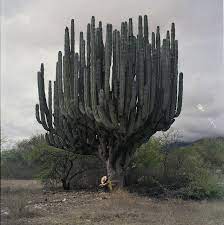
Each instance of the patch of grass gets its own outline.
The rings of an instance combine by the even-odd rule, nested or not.
[[[26,189],[33,190],[38,190],[42,188],[42,186],[40,182],[41,181],[35,180],[20,180],[8,179],[10,180],[1,179],[1,191],[8,188],[11,188],[11,190],[15,190],[20,189],[18,190],[23,189],[21,188],[28,190]]]
[[[9,217],[13,219],[21,218],[23,217],[28,218],[32,217],[37,216],[36,212],[30,209],[28,205],[28,201],[27,196],[28,193],[25,193],[21,192],[22,193],[18,193],[15,195],[11,195],[9,194],[7,198],[7,207],[9,211]]]
[[[38,216],[39,214],[38,212],[34,210],[29,207],[29,201],[33,194],[36,194],[40,193],[40,190],[36,184],[35,180],[31,182],[21,181],[16,182],[11,180],[12,181],[4,181],[2,182],[1,193],[3,206],[2,209],[4,213],[2,214],[3,220],[8,220],[15,221],[21,218],[32,218]],[[14,221],[13,224],[15,224]]]

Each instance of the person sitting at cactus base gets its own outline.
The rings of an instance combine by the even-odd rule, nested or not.
[[[113,188],[112,187],[112,183],[108,178],[107,176],[103,176],[101,179],[101,184],[99,186],[105,189],[103,190],[106,192],[111,192]]]

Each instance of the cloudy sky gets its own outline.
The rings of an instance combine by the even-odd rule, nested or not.
[[[173,127],[178,128],[186,140],[209,136],[224,136],[224,96],[223,55],[223,5],[222,0],[148,0],[114,0],[110,1],[102,0],[65,0],[61,1],[49,0],[2,0],[1,15],[1,126],[3,135],[13,141],[19,140],[44,131],[35,119],[34,108],[38,100],[36,74],[41,62],[45,62],[46,74],[47,79],[53,79],[55,75],[55,64],[58,50],[63,50],[63,38],[65,26],[70,24],[70,19],[74,17],[75,21],[76,38],[79,31],[86,31],[86,25],[90,20],[92,15],[96,15],[96,20],[102,20],[104,24],[111,23],[116,27],[120,27],[120,22],[132,16],[136,25],[138,16],[146,14],[149,16],[150,31],[154,31],[157,25],[161,26],[162,37],[173,21],[176,23],[177,37],[179,41],[179,71],[184,72],[184,93],[182,114],[177,118]]]

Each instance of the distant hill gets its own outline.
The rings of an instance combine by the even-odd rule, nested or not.
[[[183,147],[187,146],[192,145],[193,142],[185,142],[177,141],[179,142],[175,142],[170,144],[169,145],[168,149],[179,148],[179,147]]]
[[[202,143],[211,142],[212,140],[213,144],[215,142],[219,142],[224,143],[224,137],[218,136],[220,137],[212,137],[202,138],[197,140],[191,143],[193,144]]]
[[[216,144],[220,143],[218,144],[224,145],[224,137],[209,137],[205,138],[202,138],[192,142],[184,142],[178,141],[170,144],[168,148],[168,149],[172,149],[182,147],[190,146],[203,145],[207,146],[212,144],[212,145]]]

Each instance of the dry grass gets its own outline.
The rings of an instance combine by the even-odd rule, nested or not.
[[[30,218],[35,217],[39,215],[36,211],[31,209],[28,204],[29,204],[29,200],[31,199],[34,194],[39,194],[41,189],[40,190],[41,186],[37,181],[31,180],[33,181],[21,180],[3,180],[5,181],[1,181],[1,200],[2,198],[1,207],[1,212],[2,222],[6,224],[19,224],[19,220],[22,218]]]
[[[28,206],[28,198],[27,194],[29,193],[19,192],[17,189],[17,194],[13,194],[9,193],[7,197],[7,204],[6,206],[8,210],[10,218],[16,219],[24,217],[29,218],[29,217],[33,217],[36,215],[34,211],[31,210]]]
[[[40,190],[42,187],[41,183],[39,181],[35,180],[1,180],[1,187],[2,189],[6,188],[17,189],[23,188],[21,189],[37,190]]]
[[[200,202],[190,201],[185,201],[178,199],[173,199],[161,200],[149,198],[131,194],[124,190],[118,190],[112,193],[84,192],[42,192],[40,184],[35,182],[9,181],[2,181],[3,190],[2,195],[2,209],[8,208],[10,212],[8,216],[3,218],[2,225],[17,225],[22,224],[49,225],[58,224],[65,225],[121,225],[143,225],[141,224],[152,225],[224,225],[224,201],[204,201]]]

